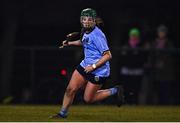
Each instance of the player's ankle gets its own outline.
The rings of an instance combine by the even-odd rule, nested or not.
[[[62,108],[59,113],[61,115],[64,117],[67,117],[68,113],[68,110],[64,108]]]
[[[117,87],[114,87],[109,89],[110,90],[110,94],[113,95],[114,95],[118,92],[118,88]]]

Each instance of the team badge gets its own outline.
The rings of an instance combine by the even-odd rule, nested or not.
[[[86,44],[90,44],[89,38],[86,38],[85,41]]]
[[[99,80],[99,76],[95,76],[94,79],[97,83]]]
[[[83,39],[84,44],[90,44],[89,38],[88,37],[86,38]]]

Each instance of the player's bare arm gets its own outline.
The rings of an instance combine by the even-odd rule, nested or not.
[[[97,68],[101,66],[105,63],[111,59],[112,59],[112,55],[110,51],[105,51],[103,54],[102,58],[96,63],[95,64]]]
[[[77,41],[68,42],[68,45],[81,46],[82,44],[80,40],[75,40]]]
[[[71,46],[69,45],[77,46],[81,46],[82,44],[80,40],[72,41],[70,42],[66,40],[65,39],[62,43],[63,46]]]
[[[111,59],[112,57],[111,52],[109,51],[105,51],[103,54],[103,55],[100,60],[96,63],[90,66],[88,66],[85,68],[85,72],[87,72],[87,73],[92,71],[101,66]]]

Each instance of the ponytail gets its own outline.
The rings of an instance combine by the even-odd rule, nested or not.
[[[97,17],[96,16],[96,20],[94,21],[96,21],[96,25],[101,28],[104,27],[104,23],[102,19],[103,18]]]

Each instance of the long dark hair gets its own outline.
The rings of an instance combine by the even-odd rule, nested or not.
[[[100,28],[104,27],[104,23],[102,19],[103,18],[97,17],[96,16],[96,20],[94,21],[96,21],[96,25]]]

